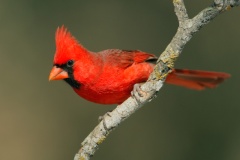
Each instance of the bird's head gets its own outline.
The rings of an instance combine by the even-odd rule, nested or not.
[[[64,80],[68,83],[74,88],[79,88],[81,84],[77,82],[74,78],[74,70],[76,62],[85,57],[88,53],[88,51],[81,45],[78,42],[64,26],[63,26],[57,29],[55,38],[56,44],[56,50],[53,62],[53,67],[51,71],[49,76],[49,80]]]

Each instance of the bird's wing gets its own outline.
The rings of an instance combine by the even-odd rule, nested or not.
[[[114,49],[110,49],[99,52],[103,57],[103,60],[106,62],[104,63],[112,66],[116,66],[123,69],[128,67],[134,64],[140,63],[147,62],[155,64],[157,60],[157,58],[155,55],[143,52],[139,50],[125,50]]]

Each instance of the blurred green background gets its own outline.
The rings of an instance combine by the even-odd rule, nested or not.
[[[17,1],[9,0],[0,0],[0,69],[1,73],[0,94],[0,160],[66,160],[73,159],[74,155],[78,150],[82,141],[97,124],[97,118],[115,107],[95,104],[78,97],[67,84],[61,81],[49,82],[48,77],[52,64],[55,47],[54,37],[56,28],[64,24],[85,47],[93,51],[100,51],[108,48],[131,49],[138,49],[158,55],[163,51],[175,33],[178,25],[171,1],[151,0],[133,1],[121,0],[115,1],[79,0],[57,1],[21,0]],[[186,46],[176,64],[176,68],[184,68],[221,71],[229,73],[233,76],[216,89],[199,92],[178,87],[165,85],[156,99],[142,108],[116,129],[101,146],[92,159],[97,160],[124,160],[133,159],[144,160],[148,159],[169,160],[240,160],[240,110],[239,91],[240,69],[239,65],[240,55],[240,34],[239,7],[234,9],[218,17],[196,34]],[[191,17],[210,4],[212,0],[198,1],[185,0],[185,2]]]

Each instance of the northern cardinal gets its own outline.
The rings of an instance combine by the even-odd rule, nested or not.
[[[53,62],[53,67],[49,76],[49,80],[64,80],[69,84],[78,95],[92,102],[103,104],[120,104],[129,97],[134,85],[135,84],[145,82],[153,70],[157,58],[155,55],[140,51],[141,50],[129,50],[109,49],[95,53],[87,50],[80,44],[78,42],[64,26],[57,29],[55,38],[56,42],[56,50]],[[177,85],[196,90],[202,90],[206,88],[213,88],[230,76],[230,75],[226,73],[183,69],[175,69],[166,77],[166,83]]]

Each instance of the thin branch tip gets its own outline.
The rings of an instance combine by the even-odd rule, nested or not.
[[[232,8],[240,5],[240,0],[214,0],[212,7],[215,7],[221,12],[230,10]]]
[[[174,10],[179,22],[179,25],[183,24],[181,23],[183,22],[188,19],[189,19],[189,16],[188,16],[186,8],[183,0],[173,0]]]

